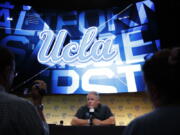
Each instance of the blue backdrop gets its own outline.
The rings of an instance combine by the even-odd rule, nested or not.
[[[59,11],[55,12],[49,11],[38,13],[32,9],[33,7],[25,5],[15,5],[8,2],[4,3],[0,3],[0,45],[10,48],[16,54],[17,69],[19,76],[15,81],[15,90],[25,92],[22,87],[26,87],[27,84],[36,78],[45,80],[48,85],[48,92],[51,94],[84,94],[90,91],[96,91],[102,93],[110,93],[133,92],[144,91],[145,88],[141,70],[141,66],[144,61],[144,56],[150,53],[157,51],[160,47],[160,43],[158,35],[158,28],[156,22],[156,14],[154,4],[151,0],[145,0],[140,2],[129,4],[128,6],[114,7],[107,9],[96,9],[80,11],[79,10],[65,11]],[[55,49],[53,47],[58,36],[58,32],[61,30],[66,30],[67,34],[62,45],[63,49],[68,43],[73,43],[77,45],[81,44],[83,36],[88,28],[93,26],[95,26],[98,30],[97,35],[92,43],[96,41],[105,41],[112,38],[112,49],[117,53],[112,59],[105,61],[101,60],[97,61],[93,60],[88,60],[85,62],[76,61],[71,63],[61,62],[56,62],[52,61],[53,54],[51,52],[52,49],[58,50],[58,43]],[[39,60],[37,55],[41,55],[39,51],[45,43],[42,42],[48,37],[44,36],[40,40],[40,36],[44,30],[51,30],[54,38],[49,45],[50,46],[49,51],[47,49],[48,62]],[[92,45],[85,50],[87,54],[91,52]],[[74,52],[69,55],[74,56],[78,51]],[[99,49],[99,52],[102,48],[102,45]]]

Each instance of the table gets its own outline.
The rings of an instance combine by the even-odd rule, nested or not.
[[[50,135],[121,135],[125,126],[62,126],[53,124],[49,124],[50,131]]]

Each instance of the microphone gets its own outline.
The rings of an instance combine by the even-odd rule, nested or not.
[[[93,121],[94,111],[95,111],[94,108],[89,108],[89,125],[92,126],[93,125]]]
[[[63,120],[60,120],[60,126],[63,126],[63,122],[64,124]]]

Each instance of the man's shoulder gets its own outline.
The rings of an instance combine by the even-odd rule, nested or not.
[[[13,104],[17,106],[19,105],[23,105],[26,106],[27,104],[31,104],[30,101],[27,100],[27,99],[20,97],[19,97],[15,95],[4,92],[4,93],[1,94],[1,97],[0,102],[8,104],[12,104],[13,106]]]
[[[99,106],[97,107],[102,108],[106,108],[104,109],[109,108],[108,105],[104,104],[99,104]]]
[[[146,125],[146,124],[150,125],[149,124],[155,121],[155,115],[156,115],[154,111],[150,112],[135,118],[135,119],[131,121],[129,125],[131,125],[128,127],[133,127],[138,128]]]

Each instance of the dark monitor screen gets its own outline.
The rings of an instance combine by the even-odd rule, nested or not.
[[[145,90],[141,68],[141,66],[144,62],[144,57],[160,49],[160,42],[158,32],[158,28],[156,20],[156,10],[153,1],[149,0],[145,0],[118,6],[120,5],[106,8],[86,9],[80,10],[76,9],[68,10],[58,10],[56,11],[47,9],[42,12],[38,12],[30,5],[16,5],[9,2],[4,2],[0,4],[0,45],[7,47],[15,53],[16,59],[16,69],[19,74],[15,79],[12,91],[26,94],[26,91],[34,80],[37,79],[44,80],[48,85],[48,94],[85,94],[90,91],[96,91],[100,93],[140,92]]]

